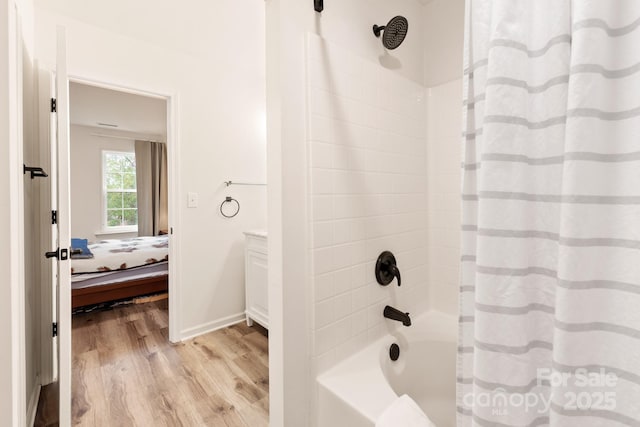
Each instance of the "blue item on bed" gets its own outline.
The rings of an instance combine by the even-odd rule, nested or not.
[[[88,239],[71,238],[71,258],[76,259],[89,259],[94,257],[93,253],[89,250],[88,245]]]

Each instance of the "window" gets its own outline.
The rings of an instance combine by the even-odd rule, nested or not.
[[[127,152],[115,152],[103,151],[103,222],[105,231],[137,231],[138,218],[137,210],[136,169],[135,154]]]

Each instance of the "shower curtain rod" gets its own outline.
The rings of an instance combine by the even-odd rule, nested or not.
[[[153,142],[160,143],[166,143],[165,141],[151,140],[136,138],[132,137],[120,136],[111,135],[95,133],[92,133],[89,135],[94,136],[108,138],[112,138],[119,139],[137,141]]]

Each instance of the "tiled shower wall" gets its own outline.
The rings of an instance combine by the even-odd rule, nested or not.
[[[461,141],[462,119],[462,81],[458,79],[429,89],[428,106],[428,195],[428,213],[429,221],[428,232],[429,254],[429,308],[456,316],[458,312],[460,250],[461,192]]]
[[[313,350],[316,372],[320,372],[384,334],[388,329],[397,327],[397,323],[383,318],[383,307],[388,304],[414,314],[427,309],[428,274],[427,261],[427,193],[426,94],[424,87],[355,54],[311,34],[308,39],[307,59],[308,129],[311,214],[310,231],[314,296],[312,330]],[[375,282],[374,267],[378,255],[385,250],[391,250],[396,256],[402,275],[402,287],[393,284],[384,288]]]

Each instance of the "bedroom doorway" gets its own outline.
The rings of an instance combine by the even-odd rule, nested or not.
[[[71,317],[72,352],[71,414],[74,419],[109,400],[104,390],[131,388],[136,380],[121,373],[133,369],[144,349],[158,348],[169,345],[170,307],[170,255],[172,231],[170,224],[170,170],[169,98],[77,80],[69,79],[71,243],[71,289],[72,313],[60,313]]]
[[[169,275],[168,168],[167,131],[167,99],[125,92],[75,81],[69,83],[70,115],[70,163],[72,306],[74,313],[85,313],[133,303],[142,304],[168,298]]]

